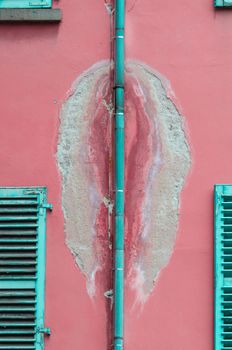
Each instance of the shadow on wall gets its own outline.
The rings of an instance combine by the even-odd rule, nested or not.
[[[173,101],[171,88],[166,80],[147,66],[141,63],[130,61],[126,65],[125,108],[126,131],[125,170],[125,234],[126,286],[135,292],[137,302],[144,302],[152,290],[156,279],[160,271],[169,261],[175,241],[178,219],[180,193],[191,164],[190,152],[184,129],[184,121]],[[108,62],[100,62],[81,75],[73,85],[72,92],[64,104],[61,113],[57,158],[58,165],[62,176],[62,202],[65,221],[66,242],[74,257],[78,266],[86,276],[88,293],[92,296],[112,288],[111,277],[112,264],[111,260],[112,216],[112,167],[111,163],[112,153],[112,122],[113,114],[110,78],[110,66]]]

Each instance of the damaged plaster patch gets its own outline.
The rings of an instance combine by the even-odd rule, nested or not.
[[[95,65],[89,70],[81,75],[73,85],[71,96],[67,99],[62,108],[60,119],[60,124],[57,159],[62,178],[62,205],[65,221],[66,243],[74,256],[77,264],[86,276],[89,295],[93,296],[95,293],[95,273],[100,269],[99,258],[94,248],[95,244],[97,215],[105,194],[102,188],[98,185],[94,167],[94,162],[91,158],[95,150],[92,150],[88,140],[90,136],[89,133],[96,112],[95,108],[100,98],[100,104],[105,107],[105,115],[109,114],[104,98],[104,88],[106,88],[108,78],[109,66],[107,62],[105,62]]]
[[[172,91],[168,82],[157,73],[143,64],[129,61],[126,66],[125,109],[126,132],[125,149],[125,222],[126,286],[135,290],[138,301],[144,302],[154,286],[154,282],[162,268],[167,265],[173,250],[178,223],[179,197],[191,163],[189,147],[184,130],[183,119],[171,99]],[[57,159],[62,178],[62,204],[65,221],[66,242],[81,270],[86,276],[89,295],[95,295],[95,281],[97,272],[102,272],[104,289],[110,289],[110,284],[103,279],[110,280],[112,265],[110,244],[107,230],[109,222],[107,216],[109,167],[111,143],[110,122],[112,115],[110,95],[109,63],[103,62],[83,73],[73,85],[72,93],[64,104],[61,112]]]
[[[153,288],[156,279],[161,269],[167,265],[173,250],[178,223],[179,209],[179,198],[188,172],[191,165],[190,151],[184,129],[184,121],[172,100],[169,96],[174,96],[168,81],[145,65],[137,62],[130,62],[127,66],[127,74],[135,79],[141,95],[144,100],[144,114],[153,124],[154,128],[156,147],[147,177],[144,199],[141,208],[141,222],[139,238],[140,242],[140,247],[133,262],[129,267],[130,283],[137,291],[137,298],[140,302],[145,301],[147,297]]]

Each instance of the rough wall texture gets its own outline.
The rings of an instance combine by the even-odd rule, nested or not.
[[[87,280],[88,291],[90,295],[94,295],[95,291],[95,274],[105,263],[106,265],[111,254],[106,250],[109,246],[107,234],[107,211],[104,203],[104,199],[108,192],[107,183],[107,166],[109,143],[107,136],[107,128],[109,121],[108,102],[109,88],[109,68],[107,64],[101,64],[95,66],[80,77],[73,86],[71,95],[65,103],[61,113],[61,119],[60,132],[57,157],[63,180],[63,190],[62,194],[65,219],[66,242],[75,257],[77,263],[86,276]]]
[[[183,118],[179,113],[171,97],[171,88],[166,80],[143,64],[135,62],[128,62],[126,70],[125,105],[126,124],[125,177],[125,242],[126,264],[126,285],[136,291],[137,301],[144,302],[152,289],[155,280],[159,272],[168,262],[174,245],[178,221],[179,197],[190,166],[190,154],[183,124]],[[109,181],[112,176],[109,166],[112,152],[112,120],[113,112],[111,100],[110,68],[108,63],[103,62],[94,66],[83,74],[73,85],[71,94],[62,107],[57,158],[63,181],[62,201],[65,220],[66,243],[75,257],[77,264],[87,277],[88,294],[95,295],[95,278],[97,271],[102,275],[100,289],[107,290],[111,284],[111,238],[108,234],[110,221],[108,214],[109,198]]]

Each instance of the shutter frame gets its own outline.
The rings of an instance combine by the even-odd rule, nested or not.
[[[0,304],[8,300],[11,310],[16,306],[18,314],[12,311],[12,320],[2,321],[9,323],[9,326],[0,326],[0,349],[26,349],[44,350],[44,312],[46,253],[46,218],[47,198],[47,189],[44,187],[23,187],[19,188],[7,187],[0,187],[0,237],[3,237],[3,243],[0,241],[0,251],[3,256],[5,249],[9,249],[8,258],[1,257],[5,268],[11,271],[11,265],[9,265],[9,259],[13,266],[13,272],[10,272],[10,276],[0,271],[0,291],[3,295],[7,291],[12,296],[8,298],[0,296]],[[23,322],[27,324],[28,320],[23,312],[28,313],[30,321],[34,326],[26,327],[22,326]],[[11,345],[7,348],[7,343],[5,344],[4,334],[5,330],[11,332],[6,340]],[[25,305],[26,310],[35,308],[35,312],[22,310],[22,301]],[[31,335],[26,338],[28,335],[22,332],[23,329],[29,330]],[[21,332],[17,343],[17,338],[14,331]],[[28,276],[24,271],[34,271],[34,275],[30,272]],[[34,266],[34,270],[28,268],[27,264]],[[9,205],[9,203],[21,203],[16,205]],[[27,257],[28,252],[32,253],[30,258]],[[27,297],[31,292],[35,296]],[[22,322],[22,314],[26,320]],[[4,241],[9,242],[4,247]],[[21,293],[21,298],[15,296]],[[28,340],[28,347],[24,344]],[[13,324],[18,324],[18,327],[14,327]],[[5,221],[7,217],[8,214],[9,220]],[[12,241],[12,237],[17,238]],[[19,258],[14,258],[18,254]],[[21,274],[17,275],[19,270]],[[5,222],[7,227],[5,228]],[[19,250],[17,246],[20,246]],[[32,213],[28,212],[35,211]]]
[[[215,185],[214,192],[214,350],[232,349],[232,185],[222,185]]]

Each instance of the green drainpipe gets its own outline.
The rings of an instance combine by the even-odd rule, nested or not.
[[[115,0],[115,79],[114,83],[115,93],[115,225],[114,248],[114,336],[114,349],[116,350],[123,349],[124,297],[124,33],[125,11],[125,0]]]

